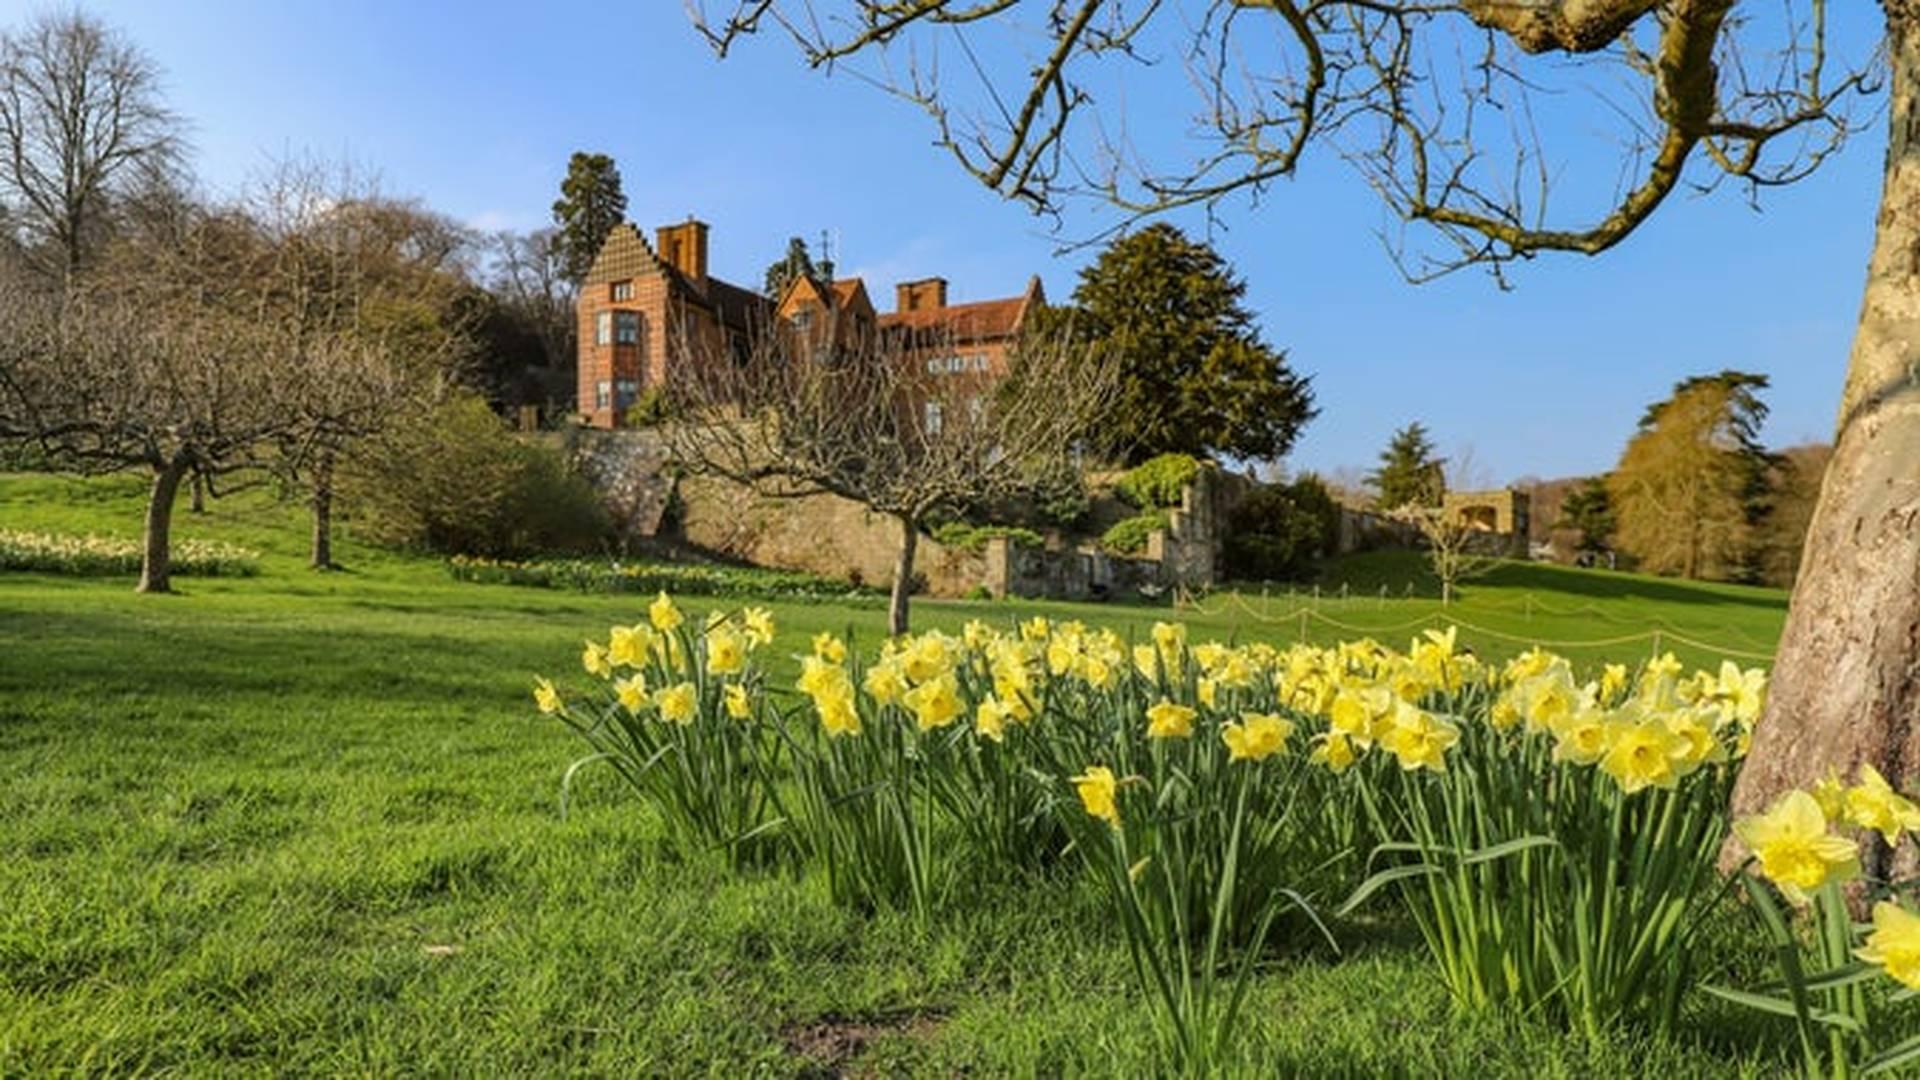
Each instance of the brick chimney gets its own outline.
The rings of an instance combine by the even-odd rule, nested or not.
[[[946,307],[948,282],[944,278],[934,277],[896,284],[896,311],[903,312],[922,310],[936,310]]]
[[[690,217],[683,223],[658,227],[656,231],[656,252],[660,258],[696,283],[703,283],[707,275],[707,248],[708,225]]]

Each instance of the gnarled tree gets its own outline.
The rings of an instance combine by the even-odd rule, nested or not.
[[[836,494],[893,518],[901,529],[888,618],[892,633],[906,633],[918,534],[935,514],[955,513],[1036,494],[1057,476],[1117,398],[1117,368],[1103,353],[1058,343],[1024,345],[1003,376],[948,369],[949,342],[874,329],[835,333],[836,347],[815,348],[776,326],[755,334],[745,351],[699,347],[705,336],[680,334],[668,390],[678,419],[664,428],[678,464],[696,474],[717,475],[773,499]]]
[[[1218,0],[1189,7],[1118,0],[1054,0],[1022,37],[994,37],[1031,6],[1004,0],[735,0],[716,15],[696,7],[694,21],[721,53],[758,29],[784,31],[816,67],[877,60],[877,78],[930,114],[940,143],[982,184],[1045,210],[1080,192],[1119,206],[1125,218],[1262,191],[1295,171],[1309,147],[1326,142],[1351,159],[1407,227],[1388,239],[1414,279],[1476,264],[1501,273],[1515,261],[1550,251],[1601,254],[1631,235],[1684,183],[1709,187],[1728,180],[1751,194],[1805,177],[1859,129],[1853,109],[1885,80],[1890,93],[1886,169],[1862,313],[1847,372],[1832,461],[1813,517],[1769,701],[1736,793],[1736,808],[1750,811],[1784,788],[1866,761],[1905,781],[1920,771],[1920,410],[1920,185],[1920,3],[1728,0]],[[1196,97],[1194,156],[1114,140],[1097,105],[1127,67],[1152,77],[1154,60],[1179,56]],[[1618,191],[1551,174],[1536,131],[1582,132],[1609,115],[1622,119],[1628,146]],[[1583,117],[1565,99],[1536,92],[1592,86],[1597,73],[1619,92]],[[1829,17],[1868,21],[1866,55],[1846,56]],[[938,49],[951,41],[961,63],[940,67]],[[1566,214],[1567,195],[1587,205]]]

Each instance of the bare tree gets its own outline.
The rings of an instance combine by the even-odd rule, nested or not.
[[[164,183],[177,166],[183,149],[182,122],[161,100],[159,71],[145,54],[116,31],[81,12],[38,14],[16,32],[0,34],[0,197],[12,205],[4,223],[19,231],[38,268],[56,280],[67,283],[101,246],[113,204],[143,187]]]
[[[6,290],[0,320],[0,440],[27,442],[52,465],[87,473],[138,470],[150,475],[140,592],[170,592],[171,515],[182,480],[198,475],[214,490],[255,480],[290,457],[301,459],[324,432],[314,423],[314,405],[328,390],[371,366],[368,341],[343,333],[294,334],[282,313],[263,303],[260,282],[268,279],[274,251],[253,219],[232,208],[196,208],[170,223],[150,222],[139,236],[118,240],[93,273],[64,288]]]
[[[775,328],[767,328],[738,356],[711,338],[684,334],[669,390],[678,420],[665,428],[677,462],[693,473],[720,476],[768,497],[787,498],[829,493],[856,501],[897,521],[900,535],[888,618],[892,633],[906,633],[915,554],[920,533],[934,514],[964,512],[1032,494],[1057,474],[1117,397],[1117,367],[1105,355],[1060,345],[1024,347],[1003,379],[928,362],[952,354],[951,343],[887,332],[841,333],[838,348],[814,348]]]
[[[1442,606],[1450,605],[1461,581],[1484,574],[1494,566],[1497,560],[1486,548],[1491,536],[1486,530],[1474,526],[1458,507],[1429,506],[1418,503],[1408,503],[1389,512],[1388,516],[1415,529],[1424,545],[1429,568],[1441,585]]]
[[[491,259],[488,287],[533,330],[539,339],[547,368],[558,370],[571,368],[575,361],[575,305],[578,290],[566,274],[565,255],[552,228],[522,233],[503,231],[492,235],[488,246]]]
[[[1030,6],[999,0],[734,0],[713,17],[695,0],[692,18],[721,53],[760,28],[783,31],[815,66],[868,63],[866,74],[927,111],[942,145],[982,184],[1046,211],[1077,192],[1117,205],[1124,218],[1266,191],[1320,141],[1350,159],[1407,227],[1382,237],[1413,280],[1476,264],[1496,272],[1542,252],[1601,253],[1627,238],[1684,185],[1707,189],[1727,181],[1750,197],[1808,175],[1861,129],[1860,103],[1887,84],[1889,148],[1862,313],[1846,376],[1834,450],[1815,511],[1766,709],[1735,795],[1739,812],[1760,808],[1780,790],[1865,761],[1900,779],[1920,773],[1920,483],[1920,338],[1910,332],[1920,313],[1920,189],[1920,3],[1762,0],[1215,0],[1199,5],[1052,0],[1033,25],[1014,22]],[[1123,74],[1152,74],[1177,68],[1195,97],[1195,157],[1157,162],[1127,141],[1122,117],[1097,113],[1095,102],[1118,94]],[[1555,171],[1540,134],[1552,128],[1568,139],[1590,132],[1624,147],[1617,186]],[[1861,19],[1868,54],[1849,53],[1829,20]]]
[[[250,189],[243,200],[267,253],[255,283],[258,318],[277,324],[294,351],[335,338],[348,339],[353,347],[338,351],[327,379],[310,383],[304,396],[288,402],[303,421],[283,436],[290,449],[278,459],[281,472],[308,485],[312,515],[310,566],[332,570],[332,526],[337,461],[350,443],[376,434],[403,412],[424,412],[459,372],[472,346],[459,301],[467,287],[464,259],[470,238],[455,223],[409,202],[388,197],[348,165],[290,161],[279,163]]]

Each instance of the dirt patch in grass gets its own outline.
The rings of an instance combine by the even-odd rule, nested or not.
[[[787,1025],[781,1031],[781,1038],[790,1053],[805,1060],[809,1067],[807,1075],[837,1077],[849,1075],[848,1068],[872,1043],[885,1037],[897,1035],[918,1040],[931,1038],[945,1020],[945,1011],[937,1008],[896,1010],[859,1016],[844,1016],[833,1014]]]

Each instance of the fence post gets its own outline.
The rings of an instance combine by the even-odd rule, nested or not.
[[[1303,608],[1299,611],[1299,621],[1298,642],[1304,644],[1306,640],[1307,631],[1308,613],[1307,609]]]
[[[1654,659],[1658,659],[1662,654],[1661,645],[1662,639],[1661,630],[1656,627],[1653,632],[1652,637],[1653,650],[1652,655]]]

